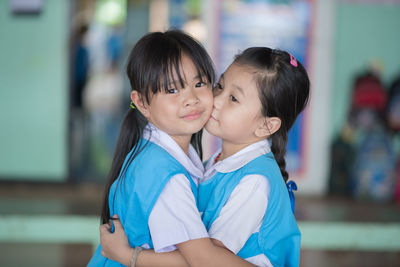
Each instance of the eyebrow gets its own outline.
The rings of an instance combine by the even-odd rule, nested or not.
[[[169,86],[173,85],[180,84],[180,80],[173,80],[169,82],[168,83],[167,85]],[[204,80],[201,78],[205,78],[205,75],[198,75],[194,77],[192,81],[197,80],[195,79]],[[187,83],[185,79],[182,79],[183,83],[186,85]]]
[[[244,94],[245,96],[244,91],[240,86],[234,84],[233,87],[239,91],[244,97]]]
[[[240,86],[233,84],[233,87],[237,90],[243,95],[245,95],[244,92],[244,91]],[[220,80],[224,81],[224,73],[222,73],[219,79]]]
[[[168,87],[172,85],[174,86],[178,84],[180,84],[180,80],[173,80],[167,83],[167,85]],[[183,81],[182,79],[183,83],[185,83],[184,79]]]

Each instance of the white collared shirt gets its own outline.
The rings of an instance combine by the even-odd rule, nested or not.
[[[219,240],[230,250],[236,254],[238,253],[252,234],[259,231],[265,213],[267,209],[270,188],[269,181],[262,175],[247,175],[241,179],[240,183],[236,186],[225,205],[221,210],[220,214],[211,226],[208,232],[210,237]],[[262,155],[270,152],[270,147],[267,140],[263,140],[248,146],[231,156],[214,164],[214,161],[220,150],[211,157],[207,163],[204,177],[201,182],[205,181],[213,177],[217,172],[224,173],[236,171],[254,159]],[[264,254],[261,254],[247,259],[246,260],[258,266],[273,266]]]
[[[196,205],[196,201],[192,192],[189,180],[184,174],[177,174],[172,177],[163,189],[150,214],[148,223],[155,251],[158,252],[168,252],[176,249],[175,245],[189,240],[208,237],[207,231],[202,221]],[[189,156],[185,153],[175,141],[166,133],[156,128],[153,124],[149,123],[146,127],[143,133],[144,138],[160,146],[164,149],[180,163],[188,171],[196,185],[203,176],[204,168],[202,163],[194,148],[190,144],[188,152]]]

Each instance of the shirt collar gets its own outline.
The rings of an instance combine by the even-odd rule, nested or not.
[[[152,123],[148,123],[145,128],[143,132],[143,138],[148,140],[158,145],[164,149],[180,163],[190,174],[194,178],[199,179],[203,178],[204,169],[203,165],[199,156],[191,144],[188,151],[189,156],[185,154],[181,147],[174,141],[172,137],[165,132],[159,129],[154,125]]]
[[[225,173],[232,172],[237,170],[245,165],[254,159],[260,156],[268,153],[271,151],[270,148],[269,141],[265,139],[252,144],[244,148],[236,153],[225,159],[214,164],[214,160],[221,151],[221,148],[211,157],[207,163],[205,170],[205,177],[208,177],[214,170],[218,172]]]

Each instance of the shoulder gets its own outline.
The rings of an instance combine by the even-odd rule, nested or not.
[[[266,196],[270,195],[269,194],[270,188],[270,183],[266,176],[259,174],[250,174],[243,177],[235,188],[233,192],[233,194],[237,194],[246,195],[250,196],[254,194],[260,194]]]
[[[270,183],[274,183],[276,181],[283,181],[282,175],[279,167],[272,153],[272,152],[265,154],[258,157],[247,164],[241,169],[242,175],[243,177],[249,175],[256,174],[254,175],[259,175],[266,178]]]
[[[170,153],[160,146],[150,141],[146,140],[144,145],[137,158],[145,165],[150,165],[158,170],[159,170],[168,166],[170,167],[168,169],[186,170],[184,168]]]
[[[130,177],[144,177],[147,179],[129,179],[138,183],[140,181],[146,181],[150,184],[153,184],[149,181],[159,184],[163,184],[161,181],[167,182],[170,178],[177,174],[181,174],[186,177],[190,179],[190,176],[186,169],[173,157],[165,150],[159,146],[151,142],[144,142],[140,147],[136,147],[136,149],[140,149],[136,157],[132,159],[132,154],[128,155],[126,159],[124,164],[127,164],[126,171],[126,175]]]
[[[195,202],[195,198],[189,181],[184,174],[174,174],[168,181],[164,187],[159,197],[159,201],[166,203],[171,203],[171,204],[175,203],[175,205],[180,205],[183,203],[188,203]]]
[[[261,155],[254,159],[244,166],[245,168],[250,169],[260,169],[262,170],[266,168],[270,168],[276,166],[279,168],[272,152],[269,152],[269,153]]]
[[[243,185],[247,184],[248,185],[260,185],[269,184],[268,180],[266,176],[261,174],[249,174],[244,176],[243,177],[239,184]]]
[[[167,185],[168,187],[177,189],[177,193],[178,195],[180,191],[181,192],[182,189],[191,191],[191,186],[190,182],[184,174],[179,173],[172,176]]]

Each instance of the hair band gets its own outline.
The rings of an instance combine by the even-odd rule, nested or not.
[[[297,186],[295,182],[291,180],[289,181],[288,181],[286,185],[289,193],[290,203],[291,201],[291,208],[294,215],[295,212],[295,196],[293,191],[297,191]]]
[[[296,58],[291,54],[289,52],[290,58],[290,64],[295,67],[297,67],[298,66]]]

